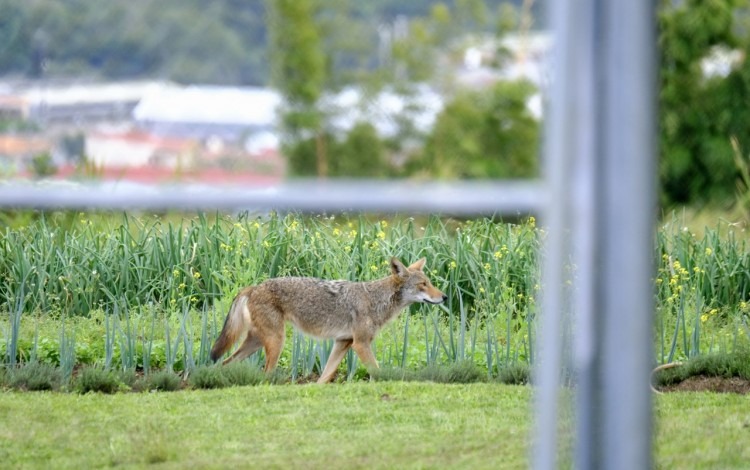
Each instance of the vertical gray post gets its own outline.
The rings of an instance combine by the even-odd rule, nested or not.
[[[543,175],[549,194],[547,205],[542,212],[543,225],[548,229],[542,274],[543,292],[541,302],[542,312],[535,359],[535,395],[534,400],[536,415],[532,460],[535,469],[544,470],[555,468],[557,452],[557,423],[560,374],[562,363],[562,320],[567,307],[564,303],[564,270],[569,251],[565,238],[566,226],[570,219],[571,169],[571,158],[574,154],[572,147],[575,130],[575,96],[570,92],[576,80],[573,58],[576,49],[572,37],[574,32],[571,28],[574,14],[569,0],[559,0],[550,4],[554,28],[554,47],[552,79],[550,90],[550,105],[547,111]]]
[[[655,160],[655,3],[651,1],[585,0],[559,0],[551,3],[553,25],[556,33],[553,78],[545,154],[546,176],[551,196],[545,223],[550,229],[544,269],[544,294],[537,374],[537,416],[533,462],[536,469],[555,469],[557,449],[557,403],[561,358],[561,319],[568,306],[562,288],[564,264],[570,255],[578,270],[571,306],[574,319],[573,363],[576,373],[576,425],[575,467],[585,469],[651,468],[651,410],[649,372],[652,361],[652,289],[653,227],[656,171]],[[571,232],[572,245],[566,245],[564,231]]]
[[[653,273],[656,169],[655,160],[655,16],[655,3],[651,1],[612,1],[604,3],[600,16],[602,47],[599,99],[601,103],[601,165],[598,177],[602,184],[596,236],[601,255],[595,264],[600,274],[595,289],[594,306],[602,315],[599,334],[601,363],[595,373],[601,379],[600,398],[594,406],[601,406],[601,418],[592,432],[601,438],[601,446],[591,468],[630,469],[651,467],[651,396],[649,374],[652,363]]]

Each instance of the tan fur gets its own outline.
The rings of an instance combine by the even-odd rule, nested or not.
[[[242,289],[232,303],[221,333],[211,351],[211,359],[216,361],[227,352],[236,341],[245,335],[244,343],[222,364],[244,359],[263,347],[265,351],[267,373],[276,367],[285,339],[285,322],[290,322],[300,330],[315,337],[335,340],[334,346],[318,383],[324,383],[332,380],[341,361],[350,347],[368,367],[379,367],[371,349],[371,342],[380,329],[409,305],[415,302],[442,303],[447,296],[433,286],[423,271],[425,263],[424,257],[406,268],[397,258],[391,258],[391,276],[370,282],[332,281],[303,277],[274,278],[257,285]]]

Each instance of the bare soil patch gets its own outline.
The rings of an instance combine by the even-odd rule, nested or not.
[[[658,387],[657,390],[661,392],[691,392],[695,391],[702,392],[731,393],[744,394],[750,393],[750,381],[739,377],[733,377],[729,378],[712,376],[698,375],[688,378],[678,383],[667,386]]]

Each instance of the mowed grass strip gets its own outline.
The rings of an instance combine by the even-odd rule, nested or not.
[[[655,447],[657,468],[672,469],[750,469],[750,407],[750,396],[730,393],[694,392],[680,392],[661,395],[655,401]]]
[[[315,385],[238,387],[229,389],[167,393],[129,394],[0,393],[0,461],[9,468],[94,468],[119,465],[139,467],[157,463],[168,468],[221,468],[233,466],[249,468],[448,468],[527,468],[530,426],[529,387],[488,384],[451,385],[427,383],[387,382],[321,386]]]
[[[36,392],[0,392],[0,461],[5,468],[97,468],[111,466],[138,468],[156,464],[162,468],[345,468],[528,468],[531,421],[531,387],[490,384],[451,385],[413,382],[365,382],[326,386],[306,385],[238,387],[218,390],[113,395]],[[746,468],[750,458],[750,424],[747,395],[696,393],[669,393],[655,397],[655,468]],[[566,423],[562,423],[563,440],[568,443],[571,417],[567,414]]]

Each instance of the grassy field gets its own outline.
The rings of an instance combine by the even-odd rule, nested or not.
[[[320,386],[316,385],[239,387],[217,391],[104,395],[92,394],[0,393],[0,421],[13,424],[0,431],[0,461],[10,467],[90,468],[114,465],[143,465],[162,462],[173,468],[261,467],[266,468],[340,468],[347,467],[384,468],[446,467],[489,468],[502,464],[510,468],[525,467],[529,427],[528,388],[478,384],[462,386],[391,382]]]
[[[240,387],[219,390],[120,395],[0,392],[0,460],[6,468],[97,468],[110,466],[141,467],[158,463],[161,468],[226,468],[231,466],[281,468],[527,468],[532,420],[530,411],[531,387],[490,384],[451,385],[409,382],[363,382],[329,386],[303,385]],[[745,468],[750,458],[750,447],[746,446],[749,423],[746,397],[731,394],[675,393],[656,397],[655,460],[658,468],[682,469],[717,468]],[[561,425],[564,441],[569,441],[569,422]]]

